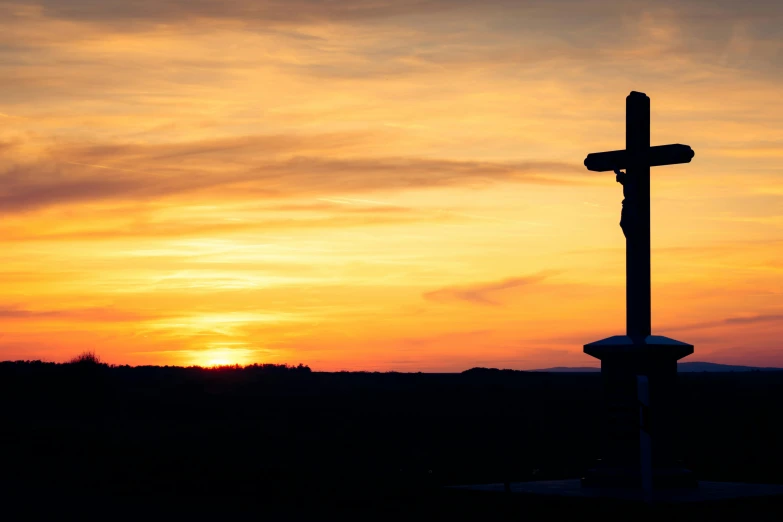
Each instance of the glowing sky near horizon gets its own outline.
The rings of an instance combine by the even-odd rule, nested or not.
[[[581,164],[587,153],[624,147],[624,98],[632,90],[646,92],[652,99],[652,143],[687,143],[697,152],[692,164],[652,169],[653,332],[695,344],[693,360],[783,367],[783,28],[783,4],[763,1],[546,1],[378,0],[363,2],[296,0],[0,1],[0,331],[0,358],[63,361],[86,349],[115,364],[304,363],[317,370],[459,371],[476,365],[519,369],[599,364],[582,353],[582,344],[624,332],[624,238],[618,225],[622,192],[612,174],[589,173]]]

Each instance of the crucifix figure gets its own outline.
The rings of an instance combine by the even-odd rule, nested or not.
[[[623,186],[623,194],[624,198],[622,202],[622,208],[620,225],[624,235],[627,239],[627,232],[630,228],[630,222],[632,219],[633,198],[631,194],[631,187],[628,182],[627,174],[617,169],[613,169],[616,175],[616,181]],[[628,206],[626,208],[626,202],[628,202]]]
[[[626,97],[626,149],[589,154],[583,163],[590,171],[615,173],[617,182],[623,186],[623,199],[620,225],[626,240],[626,335],[617,335],[585,345],[584,352],[601,360],[601,371],[606,405],[602,457],[598,465],[587,472],[582,481],[583,487],[637,487],[646,490],[673,487],[693,487],[696,483],[694,475],[680,464],[678,453],[676,412],[679,399],[676,392],[677,360],[693,353],[693,345],[651,333],[650,195],[650,167],[687,163],[695,156],[690,146],[678,144],[650,147],[650,99],[643,93],[633,91]]]
[[[600,172],[615,171],[617,181],[623,185],[624,196],[621,227],[626,238],[626,315],[627,335],[632,338],[643,338],[651,334],[650,228],[650,167],[687,163],[695,156],[693,150],[687,145],[675,144],[650,147],[650,99],[644,93],[633,91],[626,99],[626,149],[607,152],[589,154],[584,162],[588,170]],[[621,169],[627,170],[622,174]]]

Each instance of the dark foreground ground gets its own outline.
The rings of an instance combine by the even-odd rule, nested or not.
[[[620,503],[471,494],[443,489],[446,485],[579,477],[597,455],[601,396],[600,375],[492,372],[465,374],[336,374],[299,371],[215,370],[0,363],[0,445],[3,463],[0,471],[1,518],[20,508],[29,515],[48,510],[61,515],[69,509],[107,519],[186,518],[356,519],[520,519],[567,519],[601,513],[605,518],[630,519]],[[681,375],[683,458],[702,480],[783,483],[783,373],[706,373]],[[782,519],[783,501],[771,500],[635,511],[632,518]]]

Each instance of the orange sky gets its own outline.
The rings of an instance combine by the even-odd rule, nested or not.
[[[65,360],[87,348],[114,364],[305,363],[317,370],[459,371],[476,365],[524,369],[561,365],[598,365],[581,351],[584,343],[624,332],[624,238],[618,225],[622,192],[612,174],[589,173],[581,164],[587,153],[624,147],[624,96],[636,89],[652,98],[652,144],[687,143],[697,152],[693,163],[652,170],[653,332],[695,344],[693,360],[783,366],[783,103],[781,95],[783,6],[772,2],[689,1],[685,2],[452,0],[335,2],[311,0],[100,0],[37,1],[0,1],[0,206],[0,359]]]

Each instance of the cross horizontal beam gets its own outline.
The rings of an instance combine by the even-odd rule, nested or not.
[[[649,167],[686,163],[689,163],[694,156],[694,152],[690,146],[681,144],[666,145],[650,147],[649,152]],[[629,161],[627,150],[620,150],[588,154],[583,163],[589,171],[602,172],[628,168]]]

